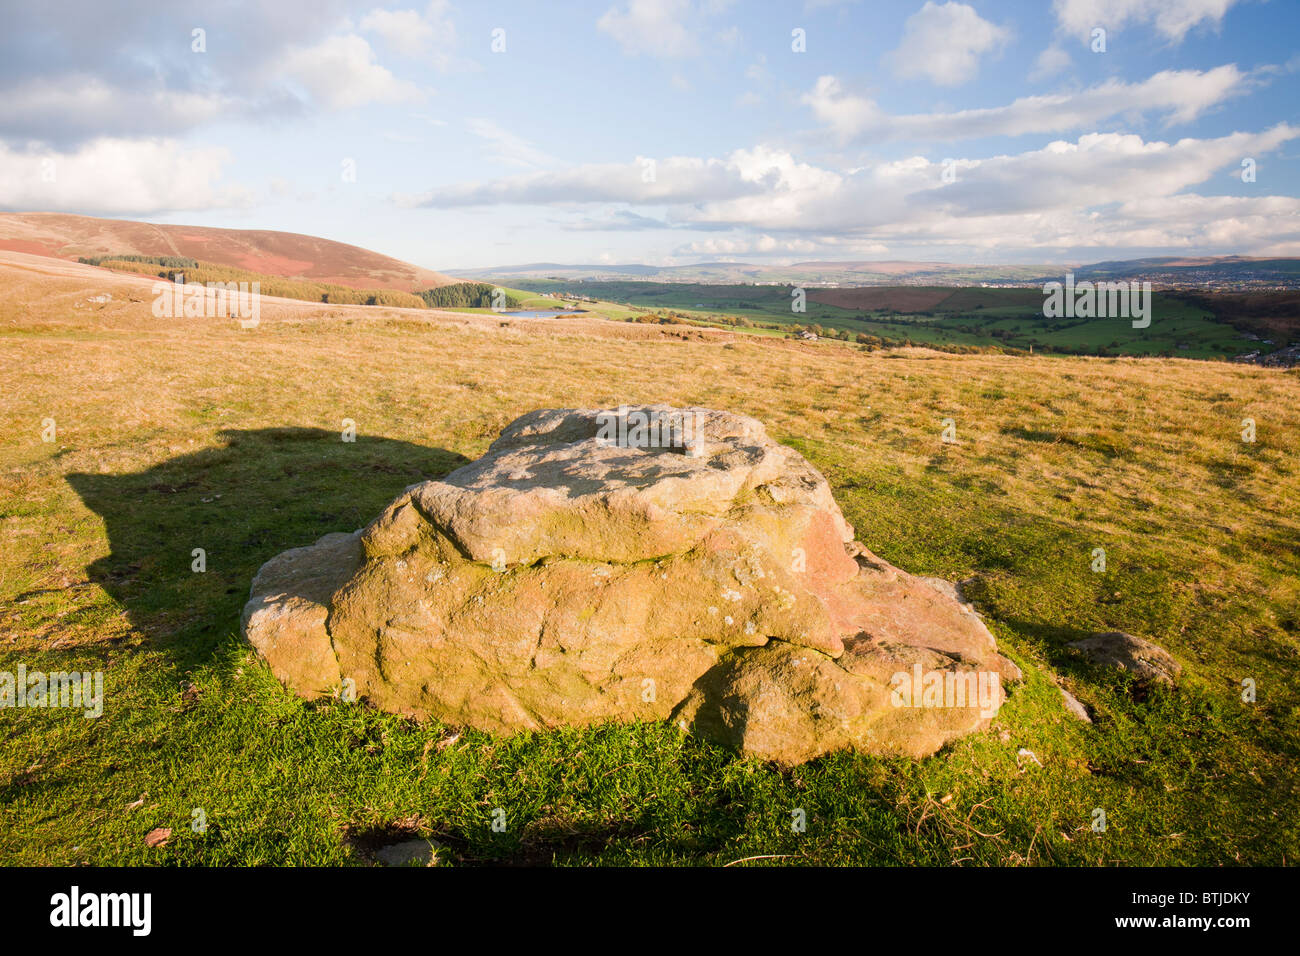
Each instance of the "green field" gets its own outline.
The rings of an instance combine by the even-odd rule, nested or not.
[[[909,287],[908,291],[942,291],[950,293],[938,307],[921,311],[848,309],[813,301],[819,290],[809,289],[805,313],[792,313],[789,287],[637,282],[585,282],[539,279],[513,281],[532,292],[576,291],[603,301],[592,310],[613,318],[625,318],[613,310],[674,314],[680,319],[710,325],[734,327],[739,316],[755,325],[774,325],[785,331],[800,327],[857,341],[857,335],[872,336],[882,345],[920,345],[1095,355],[1159,355],[1195,358],[1227,358],[1252,350],[1251,345],[1234,329],[1177,294],[1155,293],[1150,328],[1135,329],[1127,319],[1049,319],[1042,316],[1043,292],[1039,289]]]

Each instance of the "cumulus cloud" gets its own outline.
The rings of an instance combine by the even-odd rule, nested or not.
[[[896,74],[902,77],[925,77],[937,85],[954,86],[967,82],[977,74],[980,56],[1001,48],[1009,38],[1009,31],[982,18],[971,6],[956,2],[948,2],[941,5],[928,0],[924,6],[906,21],[902,40],[898,48],[886,56]]]
[[[313,100],[331,109],[343,109],[374,103],[388,103],[420,100],[424,95],[414,84],[398,79],[388,70],[376,62],[373,50],[365,39],[356,35],[331,36],[312,46],[292,49],[285,57],[283,73],[308,91]]]
[[[0,207],[8,209],[38,209],[88,214],[141,215],[162,211],[191,210],[245,205],[252,200],[248,191],[220,184],[222,170],[231,157],[225,148],[187,148],[172,139],[129,140],[106,138],[85,144],[73,151],[16,150],[0,143]]]
[[[834,76],[822,76],[803,100],[823,123],[845,141],[861,137],[931,141],[946,141],[989,136],[1061,132],[1091,127],[1120,115],[1155,114],[1168,124],[1189,122],[1207,110],[1249,90],[1250,78],[1231,63],[1207,71],[1189,70],[1165,70],[1141,82],[1131,83],[1113,79],[1079,92],[1023,97],[1003,106],[945,113],[889,115],[873,100],[846,92]]]
[[[1225,13],[1237,0],[1055,0],[1054,8],[1059,26],[1065,33],[1087,41],[1093,28],[1101,27],[1109,31],[1120,29],[1132,23],[1151,23],[1162,36],[1174,42],[1181,42],[1188,31],[1202,23],[1210,23],[1217,27]]]
[[[787,151],[763,146],[733,152],[725,160],[678,158],[661,162],[657,182],[644,182],[636,164],[579,166],[560,173],[537,174],[443,189],[423,198],[426,206],[514,203],[566,204],[600,202],[667,206],[667,222],[675,227],[741,231],[737,242],[767,236],[777,242],[824,242],[825,235],[859,243],[962,245],[987,249],[1077,248],[1120,244],[1118,236],[1134,240],[1133,245],[1186,247],[1192,236],[1208,241],[1231,232],[1215,220],[1224,215],[1242,229],[1255,229],[1249,243],[1284,242],[1296,232],[1295,201],[1286,198],[1234,203],[1183,194],[1247,155],[1265,155],[1300,136],[1300,129],[1282,124],[1265,131],[1175,142],[1147,141],[1135,134],[1093,133],[1021,153],[956,161],[950,166],[919,155],[838,172],[798,161]],[[721,251],[730,239],[718,238],[711,248]]]
[[[0,134],[60,143],[76,142],[97,129],[110,129],[120,135],[147,135],[155,133],[179,131],[220,118],[235,107],[231,97],[217,91],[169,91],[161,89],[121,89],[91,75],[75,75],[60,79],[38,77],[16,84],[0,94]]]
[[[239,0],[207,7],[199,23],[183,5],[159,5],[149,0],[119,0],[108,17],[98,8],[83,15],[70,11],[67,4],[16,4],[5,10],[5,29],[0,32],[0,137],[12,143],[40,142],[65,150],[101,137],[174,136],[216,121],[276,120],[313,110],[415,98],[419,91],[384,67],[349,19],[350,0],[280,0],[273,4]],[[440,37],[452,35],[444,0],[436,0],[419,18],[407,11],[374,11],[362,18],[370,35],[384,38],[385,50],[397,53],[434,40],[424,58],[436,63]],[[195,29],[204,29],[204,52],[193,49]]]

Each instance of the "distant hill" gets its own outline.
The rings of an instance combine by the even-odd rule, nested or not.
[[[250,230],[158,224],[53,213],[0,213],[0,249],[68,259],[119,254],[181,256],[264,274],[364,289],[384,288],[412,292],[462,281],[359,247],[307,235],[265,230]]]
[[[859,287],[885,286],[964,287],[987,285],[1035,286],[1051,280],[1060,280],[1068,270],[1081,279],[1149,279],[1160,286],[1190,288],[1297,286],[1300,282],[1300,258],[1224,257],[1162,257],[1108,261],[1085,265],[1054,264],[990,265],[908,261],[806,261],[785,265],[736,262],[708,262],[663,267],[640,264],[582,264],[536,263],[480,269],[457,270],[457,274],[484,280],[552,279],[575,282],[642,281],[730,285],[741,284],[778,284]]]
[[[456,274],[481,279],[526,278],[595,281],[639,280],[680,283],[743,284],[884,285],[907,284],[960,286],[987,283],[1030,283],[1061,275],[1065,267],[1050,265],[969,265],[935,262],[889,261],[810,261],[785,265],[715,261],[673,266],[657,266],[642,264],[584,264],[534,263],[478,269],[457,269]]]
[[[1159,257],[1103,262],[1076,268],[1076,277],[1089,279],[1108,278],[1145,277],[1173,282],[1193,284],[1203,282],[1294,282],[1300,278],[1300,258],[1262,258],[1235,256],[1219,257]]]

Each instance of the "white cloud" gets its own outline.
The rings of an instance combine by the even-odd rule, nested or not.
[[[1001,107],[972,109],[949,113],[894,115],[885,113],[875,101],[846,92],[833,76],[823,76],[803,100],[823,123],[844,140],[858,138],[945,141],[1000,135],[1012,136],[1038,132],[1053,133],[1088,128],[1120,115],[1158,115],[1167,124],[1190,122],[1207,110],[1247,91],[1251,80],[1233,64],[1228,64],[1204,72],[1195,70],[1164,70],[1139,83],[1128,83],[1113,79],[1079,92],[1023,97]]]
[[[303,87],[317,103],[333,109],[343,109],[374,103],[385,103],[420,100],[424,94],[414,84],[397,78],[388,70],[376,62],[373,50],[364,38],[351,34],[329,37],[314,46],[295,48],[287,54],[284,64],[284,73]]]
[[[139,215],[166,211],[203,209],[246,205],[252,198],[246,190],[220,185],[221,170],[231,157],[225,148],[185,148],[172,139],[129,140],[106,138],[87,143],[72,152],[17,151],[0,142],[0,208]]]
[[[1009,37],[1009,31],[982,18],[971,6],[956,2],[948,2],[940,5],[928,0],[924,6],[906,21],[900,46],[886,56],[896,74],[904,78],[924,76],[937,85],[955,86],[972,79],[977,73],[981,56],[1001,47]]]
[[[606,11],[597,22],[597,28],[610,35],[629,53],[643,53],[670,58],[689,56],[699,53],[698,31],[691,26],[695,16],[690,0],[629,0],[623,10],[615,6]]]
[[[122,135],[178,131],[218,119],[236,107],[231,100],[221,94],[162,90],[137,90],[113,86],[98,77],[74,76],[65,78],[35,78],[4,91],[0,98],[0,131],[44,128],[48,133],[73,134],[96,128],[109,128]]]
[[[1089,133],[1074,142],[1058,141],[1025,153],[957,161],[955,182],[945,183],[943,163],[917,156],[837,172],[797,161],[789,152],[762,146],[733,152],[726,160],[678,158],[660,162],[657,183],[643,182],[634,165],[585,165],[562,172],[518,177],[442,190],[425,198],[425,205],[617,203],[667,205],[666,223],[677,228],[740,231],[738,239],[717,238],[718,242],[805,241],[898,245],[961,246],[973,249],[1062,249],[1125,246],[1188,248],[1239,235],[1244,248],[1291,243],[1297,232],[1296,199],[1264,196],[1243,201],[1183,193],[1247,156],[1263,156],[1300,137],[1300,129],[1282,124],[1260,133],[1236,133],[1220,138],[1149,142],[1134,134]]]
[[[1032,82],[1037,82],[1057,75],[1070,67],[1072,63],[1070,55],[1058,45],[1054,43],[1043,50],[1036,59],[1034,67],[1028,75],[1028,79]]]
[[[1101,27],[1109,31],[1117,30],[1131,23],[1152,23],[1160,34],[1174,42],[1180,42],[1189,30],[1205,21],[1218,26],[1227,11],[1237,0],[1055,0],[1055,11],[1059,25],[1065,32],[1082,40],[1087,40],[1093,27]]]
[[[403,56],[423,59],[439,70],[447,70],[453,62],[452,54],[456,43],[456,30],[450,16],[451,10],[449,0],[432,0],[423,14],[415,10],[394,10],[374,9],[361,20],[359,26],[361,30],[379,36],[389,48]]]
[[[402,55],[412,57],[423,54],[434,39],[434,29],[416,10],[400,10],[394,11],[375,9],[360,21],[360,30],[379,35],[389,47]]]
[[[437,189],[418,197],[398,197],[404,204],[438,208],[507,204],[547,204],[573,202],[691,203],[718,197],[754,193],[764,188],[763,183],[746,181],[737,168],[721,160],[686,157],[671,157],[657,160],[639,158],[631,163],[590,164],[572,167],[564,171],[531,173],[480,183],[471,183]]]
[[[1119,207],[1115,214],[1126,224],[1125,244],[1131,246],[1172,246],[1176,248],[1215,248],[1229,250],[1249,249],[1259,255],[1296,256],[1300,251],[1300,200],[1287,196],[1242,197],[1182,194],[1134,200]]]

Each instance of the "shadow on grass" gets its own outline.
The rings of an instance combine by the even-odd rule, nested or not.
[[[183,670],[206,661],[239,638],[239,619],[254,575],[263,562],[285,549],[309,544],[326,533],[361,528],[408,485],[444,474],[467,460],[457,453],[388,439],[358,436],[355,442],[342,442],[340,433],[302,427],[220,432],[223,444],[165,461],[142,472],[126,474],[71,474],[67,480],[89,508],[103,517],[112,551],[89,567],[88,575],[127,610],[132,624]],[[195,571],[195,549],[203,549],[206,571]]]
[[[1084,656],[1068,648],[1068,644],[1093,636],[1098,631],[1070,626],[1016,618],[1000,618],[1001,623],[1021,635],[1037,642],[1048,664],[1058,672],[1085,680],[1097,672],[1096,666],[1089,664]]]
[[[361,862],[376,863],[383,847],[414,840],[426,841],[436,846],[439,861],[459,866],[539,866],[592,863],[607,851],[624,849],[655,840],[657,836],[656,822],[647,815],[640,817],[611,817],[588,819],[549,816],[527,822],[519,838],[462,829],[446,824],[431,827],[413,826],[405,821],[345,832],[345,839]],[[730,827],[702,846],[700,841],[658,849],[694,853],[719,849],[738,834],[740,827]]]

